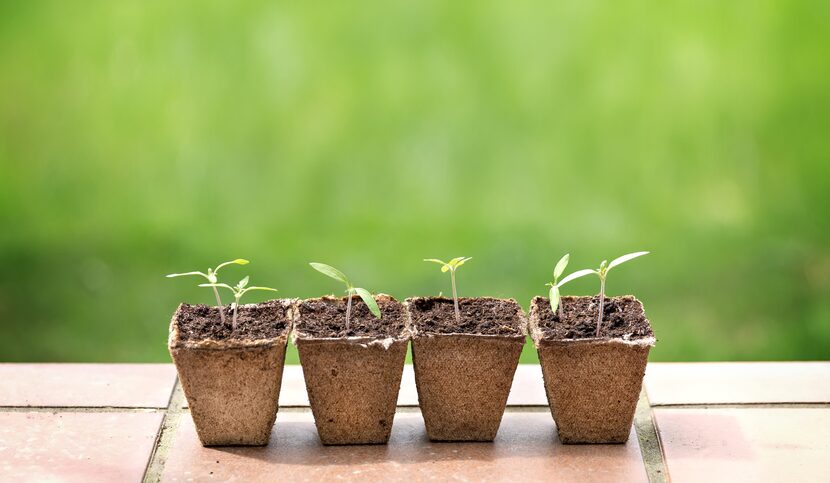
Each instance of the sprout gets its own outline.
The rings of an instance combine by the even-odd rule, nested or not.
[[[221,321],[225,323],[225,317],[222,309],[223,305],[217,289],[215,285],[218,281],[217,275],[220,269],[228,265],[234,264],[241,265],[245,265],[249,263],[249,261],[245,259],[236,259],[234,260],[222,263],[215,268],[217,269],[208,268],[207,273],[198,271],[194,271],[183,273],[177,273],[165,275],[168,278],[197,275],[201,276],[208,280],[208,284],[203,284],[199,286],[209,286],[213,287],[213,290],[219,310]]]
[[[615,259],[609,264],[606,259],[602,261],[599,268],[595,270],[591,269],[584,269],[570,274],[557,283],[558,278],[564,271],[568,263],[569,255],[567,254],[560,259],[554,270],[554,282],[547,284],[551,287],[550,294],[551,310],[556,311],[560,299],[559,288],[565,284],[575,279],[591,274],[596,274],[600,279],[600,292],[599,296],[600,300],[596,332],[596,337],[599,337],[602,320],[604,313],[605,285],[608,272],[614,267],[638,257],[648,254],[648,250],[624,255]],[[562,317],[561,307],[559,307],[559,311],[560,321]]]
[[[233,292],[235,299],[234,303],[232,305],[233,310],[232,325],[232,330],[236,330],[237,325],[238,307],[242,296],[249,291],[253,291],[257,290],[264,291],[277,291],[277,289],[268,287],[252,286],[248,287],[249,277],[245,276],[234,288],[224,283],[216,283],[200,284],[199,287],[213,287],[215,291],[217,287],[227,288]],[[221,306],[220,308],[220,315],[221,313]]]
[[[549,299],[552,312],[558,313],[559,319],[563,319],[562,307],[560,303],[561,297],[560,288],[570,281],[592,273],[592,270],[581,270],[573,273],[565,277],[561,282],[558,280],[569,263],[569,254],[565,254],[557,263],[553,272],[554,281],[545,285],[551,287],[549,294]]]
[[[449,271],[451,277],[455,315],[456,320],[459,324],[461,321],[455,278],[455,270],[473,257],[457,257],[447,262],[437,259],[424,259],[424,261],[436,263],[442,265],[441,269],[442,273]]]
[[[376,301],[368,290],[359,287],[355,287],[348,279],[345,274],[331,266],[321,263],[311,262],[310,266],[319,272],[327,276],[345,284],[348,297],[346,316],[346,330],[350,329],[349,328],[352,300],[353,295],[356,294],[364,301],[371,312],[376,318],[381,318],[381,313]]]

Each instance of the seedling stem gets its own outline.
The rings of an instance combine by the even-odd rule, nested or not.
[[[311,267],[329,277],[341,282],[346,286],[347,300],[346,320],[345,327],[348,332],[350,325],[350,319],[353,295],[356,294],[364,301],[372,314],[377,318],[381,318],[381,313],[376,301],[370,292],[364,288],[356,287],[350,282],[344,273],[331,266],[322,263],[310,262]]]
[[[184,276],[198,275],[204,278],[208,281],[208,284],[202,284],[199,286],[211,286],[215,296],[221,320],[224,325],[226,320],[224,314],[223,305],[216,285],[218,281],[218,273],[220,269],[230,264],[245,265],[249,263],[249,261],[245,259],[237,259],[219,264],[215,269],[209,267],[207,273],[196,271],[170,274],[165,277],[172,278]]]
[[[461,320],[456,286],[455,273],[458,267],[459,267],[472,258],[473,257],[456,257],[447,262],[437,259],[423,259],[426,261],[436,263],[441,265],[441,271],[445,273],[448,271],[450,272],[453,295],[453,299],[456,322],[460,324]]]

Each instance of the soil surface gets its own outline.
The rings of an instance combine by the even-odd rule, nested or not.
[[[194,341],[210,339],[215,340],[228,340],[232,339],[253,340],[274,338],[283,334],[289,324],[287,309],[278,301],[270,301],[259,304],[243,305],[239,306],[236,331],[232,329],[232,309],[230,305],[223,306],[226,322],[222,323],[218,308],[214,306],[182,304],[177,314],[176,322],[180,340],[185,341]]]
[[[435,334],[462,333],[466,334],[499,335],[513,336],[522,334],[522,324],[521,309],[516,301],[485,297],[477,298],[459,298],[460,323],[456,320],[453,299],[442,297],[419,298],[409,299],[409,304],[412,323],[418,333]]]
[[[347,297],[337,298],[327,297],[302,301],[299,306],[299,316],[295,326],[297,331],[309,336],[318,338],[373,337],[383,338],[392,337],[400,337],[406,326],[405,310],[403,304],[391,297],[384,296],[376,297],[381,314],[381,319],[376,318],[359,296],[353,296],[348,330],[346,326]]]
[[[539,326],[545,339],[561,340],[595,338],[599,306],[599,295],[590,297],[580,297],[566,296],[561,299],[563,318],[561,321],[558,314],[553,314],[550,307],[549,298],[535,296],[532,302],[538,312]],[[631,296],[605,297],[604,314],[600,330],[600,338],[640,339],[653,336],[653,332],[645,314],[641,303]]]

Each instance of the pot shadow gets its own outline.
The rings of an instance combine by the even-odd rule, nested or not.
[[[320,442],[310,413],[281,413],[273,430],[270,445],[263,447],[224,447],[211,449],[237,458],[254,459],[271,466],[335,467],[340,466],[365,467],[369,465],[404,467],[411,465],[435,464],[449,472],[460,467],[454,463],[475,462],[484,470],[494,462],[504,465],[526,465],[529,460],[551,472],[559,465],[575,459],[594,465],[599,464],[611,468],[624,464],[633,456],[640,458],[634,432],[627,445],[563,445],[559,442],[554,424],[549,412],[506,412],[499,432],[494,442],[432,442],[427,437],[422,417],[418,412],[396,414],[389,444],[326,446]]]

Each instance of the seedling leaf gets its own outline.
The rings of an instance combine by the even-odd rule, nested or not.
[[[245,289],[246,293],[248,291],[253,291],[257,290],[262,291],[270,291],[277,292],[278,290],[273,288],[267,287],[256,286],[252,286]]]
[[[651,253],[648,251],[640,251],[642,252],[637,252],[624,255],[617,258],[610,262],[607,267],[607,271],[614,267],[628,261],[633,259]]]
[[[557,284],[560,287],[573,280],[591,274],[598,273],[594,270],[590,269],[583,269],[572,273],[567,276],[561,281]]]
[[[214,272],[218,272],[219,270],[225,266],[233,264],[242,265],[246,265],[250,263],[249,260],[243,259],[239,258],[241,259],[237,259],[219,264],[214,271]]]
[[[310,266],[319,272],[343,283],[349,286],[351,285],[346,276],[340,271],[328,265],[321,263],[311,262]]]
[[[381,318],[381,313],[376,301],[372,295],[368,290],[362,288],[356,287],[354,290],[361,298],[364,301],[371,312],[376,318]]]
[[[562,274],[566,268],[569,262],[569,254],[565,254],[557,263],[555,267],[553,272],[554,280],[558,280],[558,279]]]
[[[249,282],[249,276],[245,276],[242,280],[241,279],[237,285],[238,288],[240,289],[244,289],[247,285]]]
[[[559,305],[560,301],[560,294],[558,286],[553,285],[550,290],[549,294],[550,298],[550,304],[552,312],[555,314]]]
[[[224,283],[208,283],[204,284],[200,284],[197,286],[202,287],[216,287],[225,288],[230,290],[235,293],[236,289]]]
[[[198,275],[203,277],[208,278],[208,275],[202,272],[198,271],[191,271],[193,272],[179,273],[175,273],[166,275],[167,278],[172,278],[176,277],[187,276]]]

